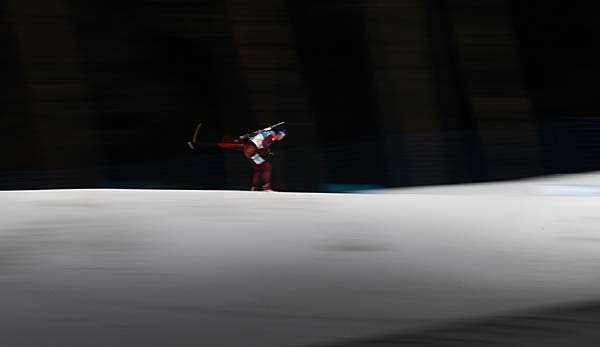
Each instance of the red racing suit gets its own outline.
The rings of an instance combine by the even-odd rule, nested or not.
[[[249,161],[254,171],[251,190],[271,190],[271,165],[267,157],[270,152],[270,146],[272,145],[275,134],[271,129],[267,131],[263,131],[243,141],[237,140],[219,142],[218,145],[222,149],[242,151],[244,155]]]

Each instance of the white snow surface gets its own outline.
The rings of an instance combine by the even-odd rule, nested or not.
[[[302,346],[380,334],[405,332],[461,318],[483,317],[532,308],[600,299],[600,173],[487,184],[431,187],[395,190],[380,194],[330,194],[273,192],[140,190],[59,190],[0,192],[0,335],[5,346]]]

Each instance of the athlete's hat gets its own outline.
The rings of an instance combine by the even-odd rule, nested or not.
[[[275,128],[274,127],[273,131],[278,134],[285,135],[283,136],[287,135],[287,130],[286,128],[282,126],[279,126]]]

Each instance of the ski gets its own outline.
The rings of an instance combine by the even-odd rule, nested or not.
[[[200,128],[201,128],[202,124],[202,122],[200,122],[195,129],[194,136],[193,134],[192,141],[188,141],[187,143],[190,148],[190,149],[194,150],[194,143],[196,143],[197,136]]]
[[[192,142],[196,142],[197,137],[199,130],[202,125],[202,122],[200,122],[195,129],[194,136],[193,134]]]

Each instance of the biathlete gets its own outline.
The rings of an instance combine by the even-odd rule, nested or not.
[[[279,125],[278,126],[270,127],[247,135],[241,136],[237,139],[224,139],[217,143],[218,148],[225,150],[241,151],[248,160],[254,171],[250,190],[255,191],[272,191],[272,186],[271,182],[272,172],[271,164],[269,160],[272,155],[270,148],[273,143],[280,141],[286,136],[287,131],[283,126]],[[194,137],[193,141],[188,142],[189,148],[196,149],[207,146],[207,144],[196,143]]]

